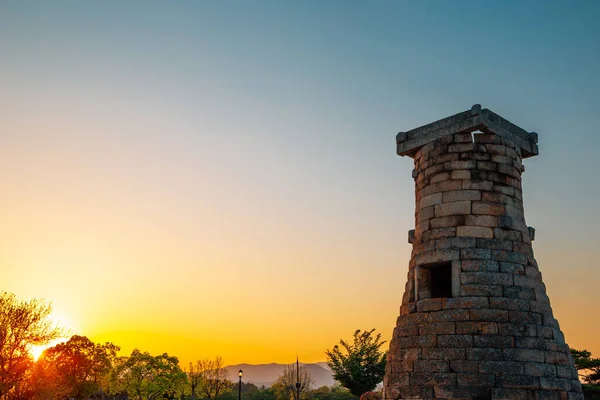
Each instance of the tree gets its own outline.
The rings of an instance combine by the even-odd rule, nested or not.
[[[112,391],[126,393],[129,399],[144,400],[154,400],[162,397],[171,398],[180,392],[187,382],[186,374],[180,369],[178,358],[170,356],[165,353],[154,357],[147,352],[141,352],[136,348],[128,358],[120,358],[117,366],[113,374],[113,378],[115,387]]]
[[[352,344],[340,339],[341,348],[339,345],[335,345],[332,350],[326,350],[327,361],[329,366],[334,373],[333,377],[345,387],[349,389],[354,396],[359,397],[364,393],[368,391],[372,391],[383,379],[385,372],[386,358],[386,354],[379,349],[386,342],[381,340],[380,333],[373,337],[374,328],[372,330],[362,332],[358,330],[354,332],[354,339]]]
[[[65,396],[79,400],[84,400],[101,389],[113,366],[113,362],[116,358],[116,353],[121,349],[112,343],[96,344],[84,336],[73,335],[67,342],[58,344],[44,351],[37,363],[47,369],[46,374],[54,375],[54,382],[58,384]]]
[[[0,398],[6,395],[26,378],[28,370],[33,366],[33,359],[29,351],[31,346],[46,344],[52,340],[58,338],[66,332],[51,323],[48,318],[52,310],[51,305],[42,300],[34,299],[27,301],[20,301],[12,294],[4,292],[0,294]]]
[[[278,400],[304,400],[308,398],[308,393],[311,388],[312,381],[309,373],[302,367],[300,367],[297,363],[295,367],[293,364],[284,366],[283,372],[272,386]]]
[[[573,357],[575,366],[583,382],[584,393],[588,396],[600,396],[600,359],[596,358],[592,358],[591,352],[587,350],[578,350],[571,348],[571,354]]]
[[[197,384],[200,392],[208,399],[214,399],[222,393],[231,389],[232,382],[228,378],[228,370],[224,367],[222,358],[218,356],[213,360],[205,359],[197,361],[194,370],[194,374],[197,375]]]

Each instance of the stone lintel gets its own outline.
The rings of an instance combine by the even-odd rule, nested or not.
[[[476,104],[471,109],[448,117],[406,132],[401,132],[396,136],[397,146],[397,154],[403,156],[407,155],[412,157],[417,150],[424,145],[447,135],[463,132],[471,132],[478,130],[496,134],[512,141],[521,148],[523,158],[539,155],[538,145],[538,134],[534,132],[530,133],[521,128],[488,109],[481,109],[480,105]]]

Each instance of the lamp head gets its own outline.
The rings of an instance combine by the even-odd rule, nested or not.
[[[241,378],[243,375],[243,371],[240,369],[238,373],[239,377]]]

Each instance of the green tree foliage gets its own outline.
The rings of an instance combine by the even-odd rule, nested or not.
[[[44,376],[52,377],[52,383],[63,397],[67,397],[82,400],[89,398],[93,394],[102,390],[103,386],[107,383],[116,355],[120,348],[112,343],[96,344],[84,336],[73,335],[67,342],[59,344],[44,351],[37,363],[36,373],[43,372]]]
[[[178,358],[170,356],[165,353],[154,357],[147,352],[140,352],[136,348],[128,358],[120,358],[116,368],[113,372],[114,391],[126,394],[129,399],[142,400],[154,400],[160,398],[173,398],[181,393],[184,387],[187,383],[187,375],[180,369]]]
[[[309,392],[311,388],[312,381],[309,373],[304,368],[297,365],[286,365],[281,375],[272,386],[275,395],[278,400],[305,400],[309,398]],[[299,389],[298,391],[297,383],[299,383]],[[300,399],[297,398],[299,394]]]
[[[578,350],[571,348],[571,353],[573,357],[576,368],[583,383],[584,392],[587,398],[600,398],[600,359],[596,358],[593,358],[591,352],[587,350]]]
[[[42,300],[34,299],[27,301],[20,301],[13,294],[1,293],[0,298],[0,398],[9,395],[11,391],[20,390],[33,364],[33,360],[29,350],[31,346],[45,344],[63,335],[64,331],[52,324],[48,318],[52,310],[52,306]]]
[[[349,390],[337,384],[331,387],[323,386],[319,388],[312,391],[309,397],[314,400],[359,400],[355,396],[351,394]]]
[[[340,339],[340,345],[335,345],[332,350],[326,350],[327,361],[334,374],[334,378],[350,391],[354,396],[359,397],[364,393],[368,391],[372,391],[383,379],[385,372],[386,358],[386,354],[379,349],[386,341],[381,341],[381,334],[373,335],[374,329],[362,332],[361,330],[355,330],[353,344]]]

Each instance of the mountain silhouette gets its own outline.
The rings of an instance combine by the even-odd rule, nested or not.
[[[260,387],[263,385],[269,387],[281,376],[286,365],[293,365],[295,368],[295,363],[289,364],[283,364],[271,363],[269,364],[260,364],[256,365],[250,364],[240,364],[227,366],[229,379],[234,382],[239,382],[238,372],[241,368],[243,372],[242,382],[252,383]],[[335,382],[331,371],[326,362],[307,364],[299,363],[310,374],[312,382],[311,387],[318,388],[322,386],[332,386]]]

